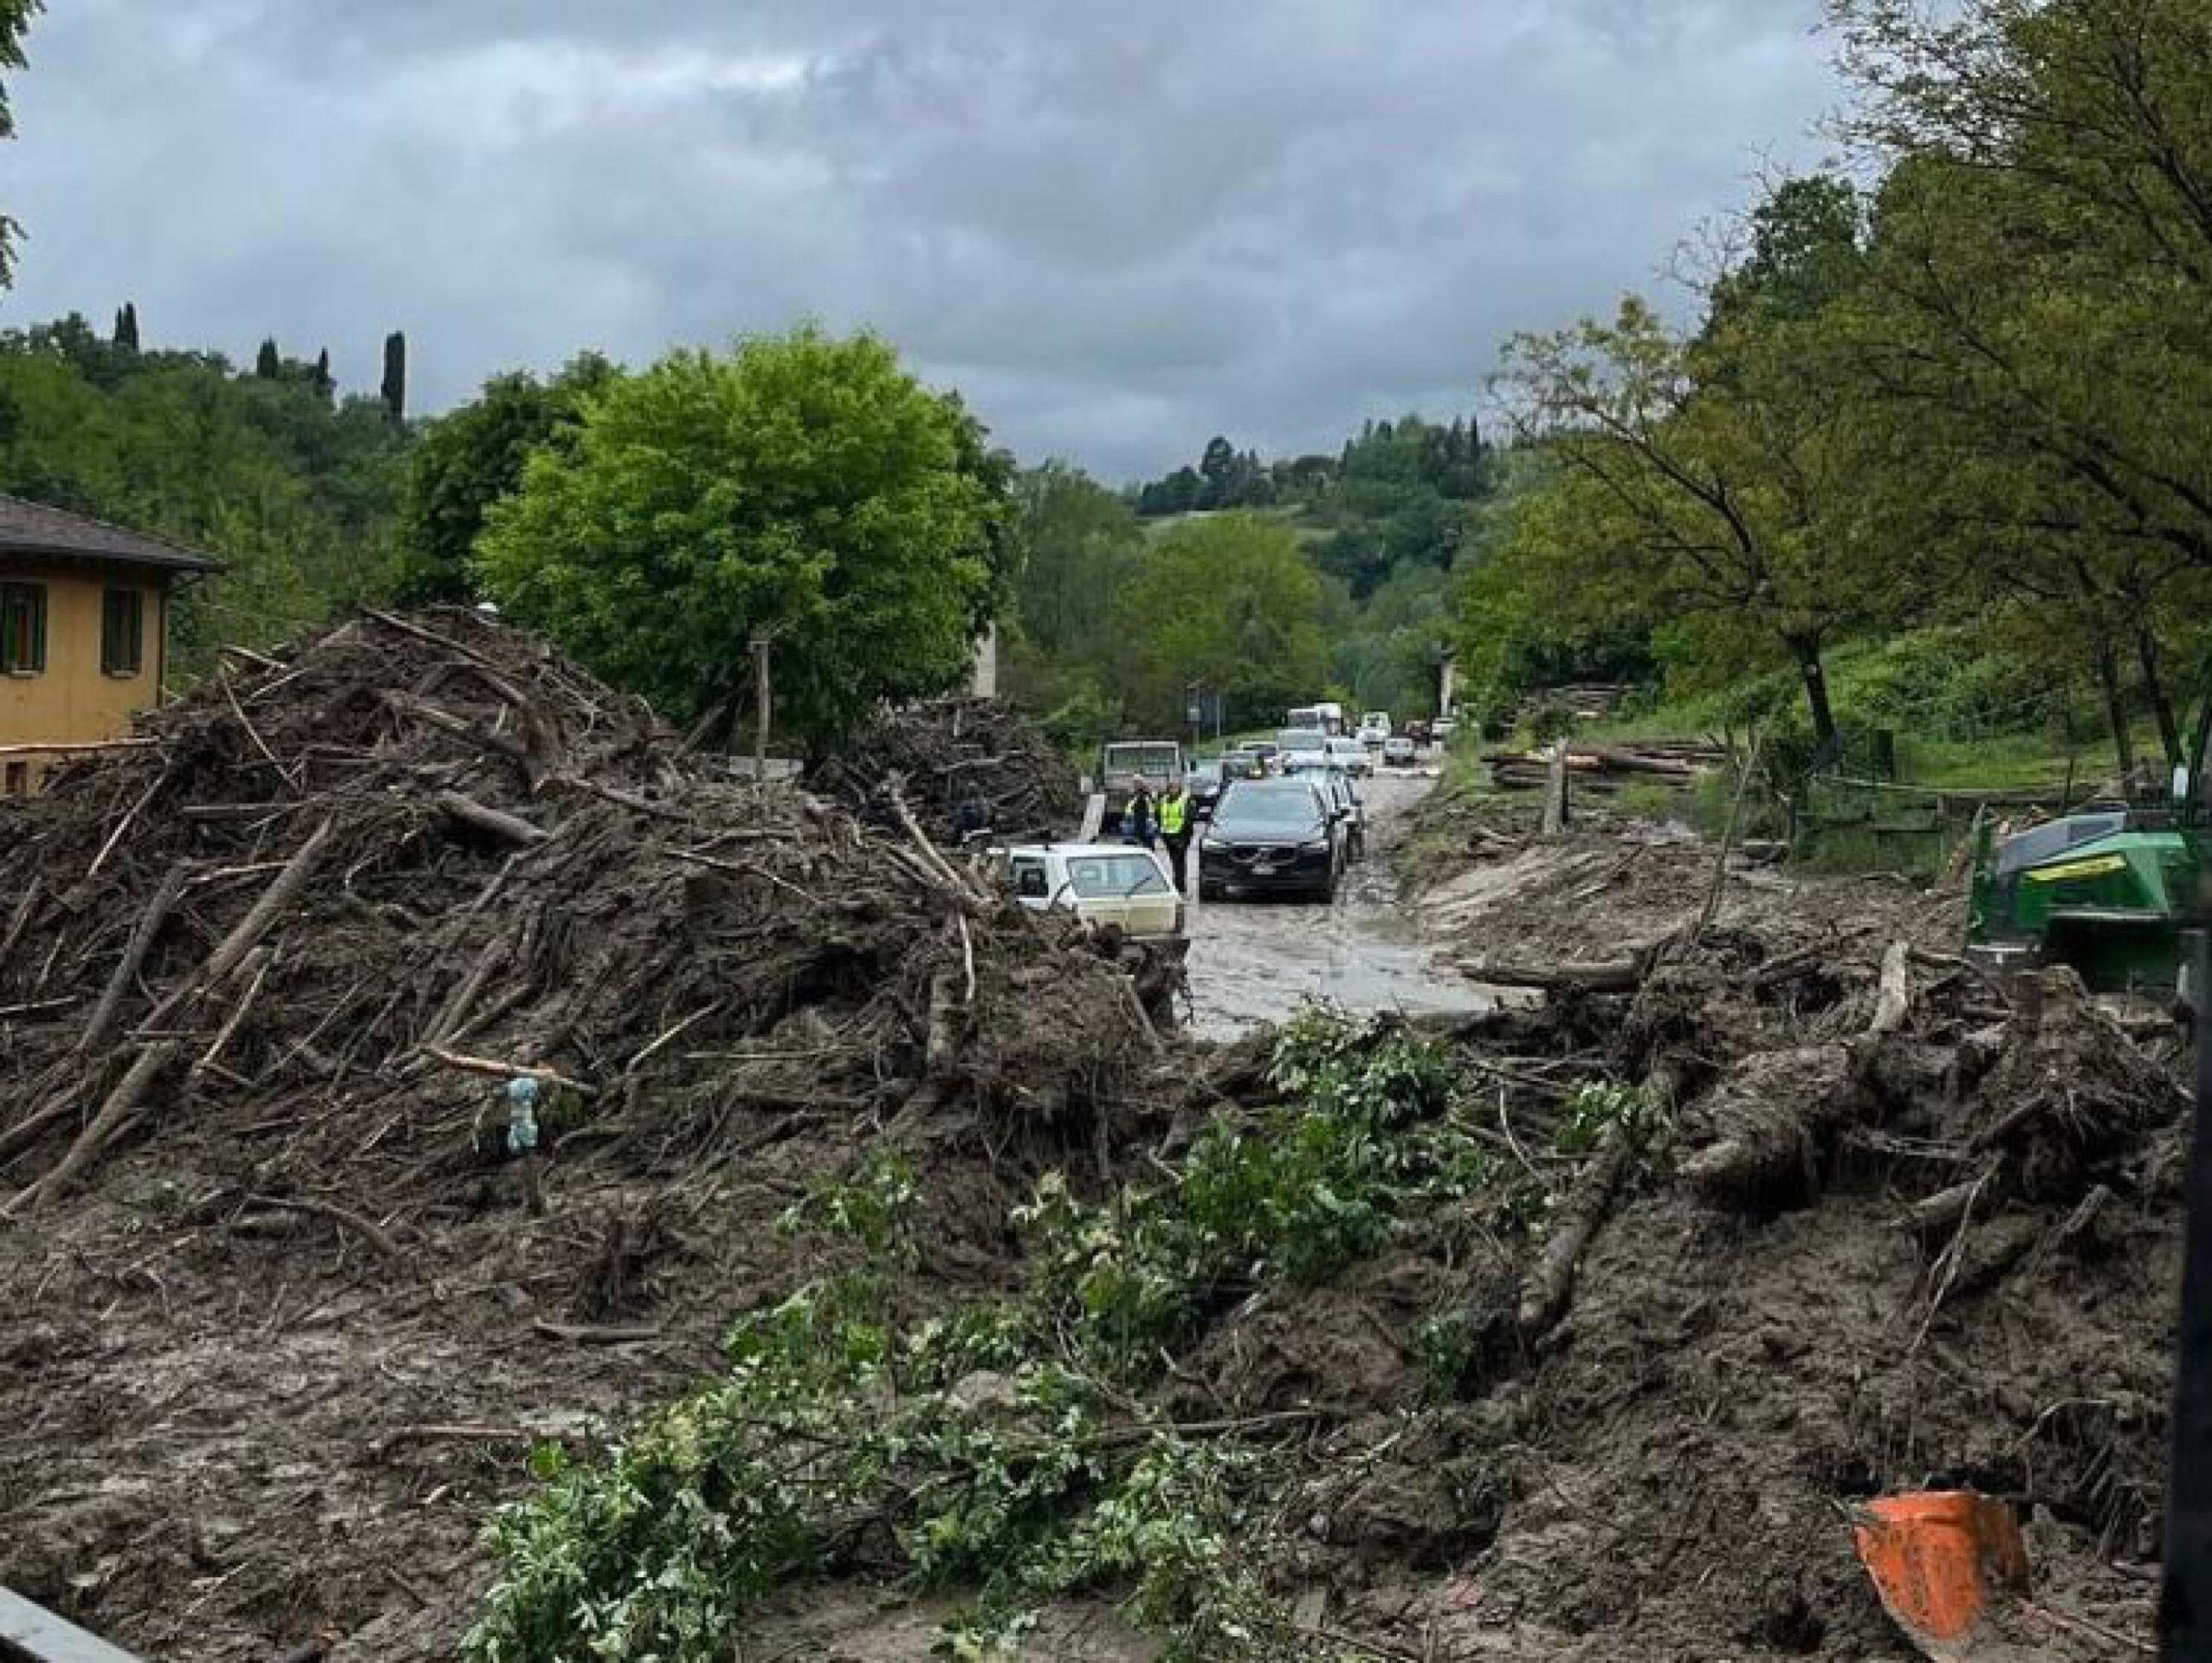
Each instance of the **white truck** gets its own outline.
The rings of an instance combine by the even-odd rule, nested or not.
[[[1311,706],[1293,708],[1287,712],[1286,728],[1317,731],[1328,736],[1342,735],[1345,731],[1346,719],[1342,706],[1336,702],[1322,702]]]

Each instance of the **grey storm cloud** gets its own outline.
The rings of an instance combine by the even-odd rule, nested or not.
[[[0,160],[0,204],[29,228],[9,322],[137,302],[151,341],[249,351],[267,333],[302,354],[328,344],[342,379],[372,383],[384,332],[409,331],[417,407],[441,408],[505,367],[552,367],[586,346],[631,362],[808,317],[881,330],[933,384],[958,387],[1002,440],[1027,458],[1061,454],[1118,481],[1185,460],[1214,431],[1280,453],[1331,443],[1365,417],[1472,406],[1502,340],[1653,289],[1670,251],[1701,222],[1747,199],[1758,169],[1817,163],[1814,124],[1836,98],[1814,0],[58,0],[31,34],[32,68],[11,88],[23,137]]]

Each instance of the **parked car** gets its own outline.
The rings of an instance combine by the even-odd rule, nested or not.
[[[1373,711],[1366,714],[1361,720],[1358,737],[1369,747],[1381,747],[1392,734],[1394,730],[1391,717],[1387,712]]]
[[[1327,734],[1318,729],[1285,728],[1277,734],[1278,754],[1277,766],[1284,774],[1295,774],[1308,767],[1327,766],[1330,741]]]
[[[1183,902],[1161,857],[1153,851],[1121,844],[1017,845],[993,853],[1004,859],[1006,873],[1019,905],[1029,910],[1065,910],[1090,923],[1116,925],[1130,937],[1160,938],[1180,936],[1184,929]]]
[[[1361,741],[1348,738],[1328,740],[1324,754],[1328,766],[1339,767],[1357,776],[1365,776],[1372,772],[1373,762],[1366,746]]]
[[[1316,771],[1308,776],[1321,785],[1342,831],[1347,860],[1359,858],[1364,855],[1367,825],[1364,806],[1348,770],[1334,767]]]
[[[1295,893],[1325,902],[1333,900],[1344,859],[1345,828],[1318,782],[1303,778],[1235,782],[1225,792],[1199,845],[1199,882],[1200,900],[1219,900],[1232,894]]]
[[[1437,718],[1431,725],[1430,731],[1433,740],[1439,744],[1447,741],[1457,727],[1455,719],[1448,715]]]
[[[1382,749],[1382,761],[1387,767],[1412,767],[1417,760],[1418,748],[1413,740],[1409,735],[1399,734],[1385,740]]]
[[[1246,777],[1239,764],[1228,759],[1197,761],[1188,767],[1184,777],[1184,788],[1193,821],[1201,823],[1209,818],[1225,787],[1232,779]]]
[[[1404,731],[1405,736],[1411,740],[1417,747],[1429,742],[1431,738],[1431,727],[1428,721],[1419,718],[1407,722]]]

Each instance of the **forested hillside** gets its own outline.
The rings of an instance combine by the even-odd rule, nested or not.
[[[287,356],[268,341],[254,369],[241,373],[218,353],[144,346],[136,308],[126,306],[105,337],[78,315],[0,335],[0,490],[126,524],[217,554],[226,573],[187,592],[177,611],[175,670],[186,676],[204,667],[218,644],[268,645],[320,621],[343,605],[388,589],[410,438],[398,411],[382,398],[340,397],[322,353],[312,363]]]
[[[1284,706],[1331,691],[1362,707],[1420,715],[1433,709],[1438,667],[1450,635],[1452,570],[1510,468],[1468,417],[1441,424],[1413,415],[1366,424],[1336,453],[1270,461],[1216,437],[1195,463],[1116,495],[1064,463],[1047,464],[1021,482],[1012,683],[1018,694],[1051,711],[1072,742],[1130,723],[1164,731],[1180,728],[1190,690],[1222,693],[1231,726],[1267,726],[1279,721]],[[1169,640],[1156,632],[1165,593],[1176,625]]]

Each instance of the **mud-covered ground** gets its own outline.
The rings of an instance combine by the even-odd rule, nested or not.
[[[1437,782],[1416,773],[1387,770],[1362,786],[1369,822],[1366,854],[1351,867],[1333,904],[1271,899],[1191,903],[1189,971],[1194,1031],[1204,1039],[1230,1039],[1258,1023],[1281,1021],[1306,1000],[1326,1000],[1352,1012],[1424,1014],[1485,1008],[1496,996],[1473,986],[1440,960],[1414,909],[1400,903],[1397,856],[1417,809]]]
[[[1326,1287],[1271,1289],[1230,1310],[1177,1367],[1189,1416],[1324,1411],[1291,1511],[1303,1524],[1282,1589],[1350,1655],[1433,1659],[1905,1659],[1850,1552],[1849,1506],[1880,1491],[1969,1482],[2023,1502],[2054,1655],[2126,1657],[2147,1636],[2179,1217],[2180,1100],[2118,1032],[2085,1019],[2048,1041],[1950,967],[1959,901],[1883,879],[1804,879],[1741,862],[1726,870],[1711,941],[1629,993],[1563,1003],[1456,1051],[1464,1092],[1503,1152],[1563,1199],[1587,1167],[1557,1136],[1567,1088],[1597,1070],[1667,1073],[1680,1105],[1594,1233],[1563,1322],[1523,1336],[1512,1311],[1542,1227],[1508,1239],[1484,1217],[1439,1217]],[[450,1658],[492,1574],[479,1534],[488,1508],[527,1489],[527,1446],[620,1421],[715,1369],[728,1319],[824,1268],[772,1224],[814,1178],[844,1170],[883,1127],[823,1109],[747,1110],[723,1130],[708,1168],[673,1186],[581,1149],[553,1165],[544,1218],[528,1217],[508,1175],[387,1224],[397,1257],[327,1217],[240,1203],[236,1154],[217,1174],[161,1139],[121,1151],[72,1204],[0,1232],[0,1579],[150,1657],[217,1663]],[[1336,905],[1200,908],[1191,965],[1198,1026],[1224,1035],[1323,995],[1354,1009],[1474,1013],[1493,1003],[1484,967],[1609,961],[1665,942],[1701,911],[1717,864],[1711,847],[1672,827],[1597,824],[1542,841],[1518,806],[1429,804],[1421,780],[1376,784],[1374,851]],[[1018,1149],[954,1121],[918,1141],[928,1298],[1008,1286],[1020,1259],[1006,1217],[1047,1163],[1095,1179],[1092,1147]],[[929,1656],[943,1608],[848,1583],[789,1592],[734,1642],[740,1657],[885,1662]],[[1746,1125],[1804,1136],[1804,1187],[1751,1200],[1697,1190],[1678,1171]],[[1029,1654],[1128,1662],[1155,1654],[1104,1594],[1047,1614]],[[1918,948],[1905,1026],[1869,1037],[1879,962],[1892,941]],[[1471,1347],[1456,1392],[1440,1396],[1418,1337],[1439,1312],[1464,1317]],[[1164,1126],[1131,1123],[1103,1153],[1122,1177],[1156,1172]],[[1963,1178],[1979,1185],[1957,1223],[1909,1229],[1909,1211]],[[1176,1062],[1172,1075],[1210,1079],[1234,1047]]]

